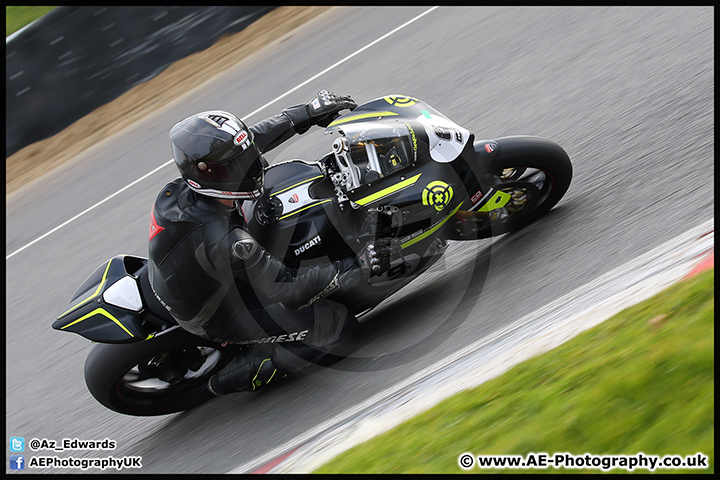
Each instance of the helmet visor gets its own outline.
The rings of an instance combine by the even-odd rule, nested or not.
[[[200,162],[192,168],[196,170],[193,175],[199,182],[187,181],[191,188],[199,193],[222,198],[233,198],[238,199],[259,197],[262,193],[264,177],[263,172],[264,162],[259,150],[253,144],[245,149],[238,147],[227,151],[221,158],[214,162]]]

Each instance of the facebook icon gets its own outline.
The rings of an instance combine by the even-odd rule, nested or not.
[[[23,470],[24,468],[24,456],[22,455],[11,455],[10,458],[10,469],[15,470]]]

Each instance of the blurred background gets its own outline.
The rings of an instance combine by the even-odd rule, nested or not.
[[[55,135],[78,119],[136,86],[154,77],[177,60],[209,47],[222,36],[242,30],[273,7],[133,7],[119,8],[64,7],[6,7],[7,29],[14,32],[6,41],[7,86],[6,99],[6,142],[6,157],[33,142]],[[38,19],[24,26],[36,14]]]

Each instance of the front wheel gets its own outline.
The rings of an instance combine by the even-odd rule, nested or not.
[[[173,331],[156,338],[133,344],[95,344],[85,362],[85,381],[90,392],[103,406],[120,413],[137,416],[152,416],[169,414],[193,408],[213,397],[206,387],[209,378],[230,360],[220,347],[177,328]]]
[[[497,198],[501,201],[502,207],[483,212],[463,212],[462,218],[458,218],[449,238],[459,240],[485,238],[520,229],[538,219],[556,205],[568,190],[572,177],[572,165],[566,152],[557,143],[538,137],[527,136],[503,137],[494,141],[498,145],[492,154],[487,153],[485,146],[488,142],[475,142],[478,164],[472,169],[479,173],[480,183],[500,193]]]

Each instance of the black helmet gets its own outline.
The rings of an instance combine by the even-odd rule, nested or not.
[[[267,165],[255,143],[253,134],[239,118],[232,114],[222,111],[208,111],[191,116],[173,126],[170,132],[173,158],[183,178],[191,189],[201,194],[218,198],[239,199],[257,198],[262,194],[264,178],[263,169]]]

